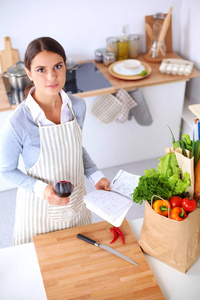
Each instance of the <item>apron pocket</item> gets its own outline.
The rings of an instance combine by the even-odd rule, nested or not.
[[[84,182],[83,182],[75,187],[73,192],[69,198],[70,198],[70,203],[65,206],[57,205],[48,205],[48,207],[49,217],[54,221],[70,221],[78,214],[81,209],[84,202],[83,203],[84,193]]]

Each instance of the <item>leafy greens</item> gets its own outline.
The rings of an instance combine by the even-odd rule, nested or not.
[[[181,173],[181,169],[179,168],[175,153],[168,153],[159,159],[159,163],[156,171],[155,169],[145,170],[144,175],[140,177],[138,185],[135,189],[133,195],[133,201],[137,203],[142,204],[144,199],[150,202],[153,195],[157,195],[163,198],[168,200],[174,195],[180,195],[187,192],[187,188],[191,185],[190,177],[189,173],[185,172],[182,179]]]

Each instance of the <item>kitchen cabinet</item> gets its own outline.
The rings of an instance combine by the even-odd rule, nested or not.
[[[39,299],[40,300],[47,300],[42,278],[34,246],[34,243],[27,244],[1,249],[0,250],[0,261],[2,278],[0,282],[0,299],[33,300]],[[168,299],[172,300],[187,299],[195,300],[199,299],[200,289],[199,284],[200,278],[200,274],[199,270],[200,266],[200,257],[188,272],[184,274],[176,270],[148,255],[144,254],[146,260],[166,300]],[[140,230],[143,222],[143,218],[129,221],[129,224],[133,233],[138,241]]]
[[[105,168],[113,166],[163,156],[166,153],[164,149],[172,143],[171,135],[168,125],[172,130],[176,139],[179,138],[182,115],[184,104],[186,83],[193,78],[200,76],[200,73],[194,67],[192,72],[189,76],[185,76],[162,74],[159,71],[159,63],[149,63],[152,69],[151,75],[144,79],[135,81],[120,80],[110,75],[107,68],[102,64],[97,64],[98,67],[113,86],[116,93],[121,88],[129,91],[138,88],[142,91],[151,114],[153,121],[150,126],[142,126],[138,124],[134,118],[122,124],[114,122],[107,125],[101,123],[91,115],[90,111],[92,106],[98,98],[98,95],[90,97],[84,96],[87,104],[87,112],[83,130],[83,144],[97,165],[101,168]],[[168,53],[167,58],[180,58],[176,53]],[[142,62],[144,59],[143,54],[139,58]]]

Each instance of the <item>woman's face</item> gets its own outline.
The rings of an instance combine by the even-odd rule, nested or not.
[[[34,83],[37,93],[48,95],[50,96],[57,95],[63,87],[65,83],[66,79],[66,65],[62,58],[59,54],[44,50],[36,55],[33,59],[31,63],[31,69],[29,70],[26,69],[27,74]]]

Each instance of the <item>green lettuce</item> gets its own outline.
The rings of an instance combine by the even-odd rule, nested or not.
[[[133,195],[133,200],[134,202],[142,204],[143,200],[146,200],[150,202],[153,195],[157,195],[165,199],[169,200],[172,196],[177,195],[182,195],[187,192],[187,188],[191,185],[190,177],[189,173],[185,172],[182,179],[181,170],[178,165],[176,157],[174,153],[168,153],[159,159],[160,161],[156,170],[152,168],[151,170],[146,169],[143,176],[140,177],[138,185],[135,189]]]

